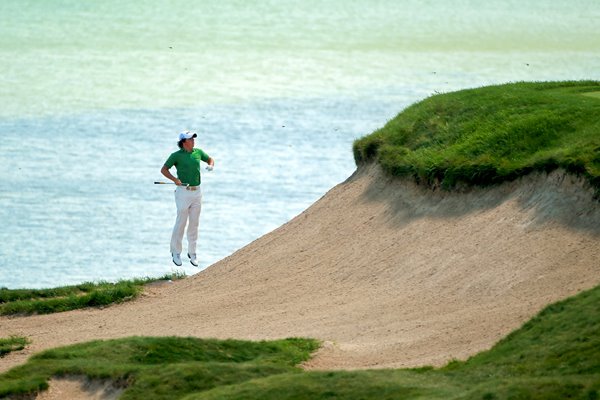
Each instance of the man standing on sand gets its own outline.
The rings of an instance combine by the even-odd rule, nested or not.
[[[177,185],[175,192],[175,199],[177,210],[177,216],[171,239],[170,247],[173,263],[178,266],[182,265],[181,257],[182,247],[182,241],[186,225],[189,218],[189,224],[187,229],[188,251],[188,257],[192,265],[198,266],[198,261],[196,251],[202,196],[201,190],[200,161],[207,163],[207,170],[212,171],[215,161],[202,150],[194,147],[194,140],[197,136],[196,132],[185,131],[179,134],[178,141],[179,150],[171,154],[161,169],[162,174]],[[169,170],[174,165],[177,171],[177,177],[173,176]]]

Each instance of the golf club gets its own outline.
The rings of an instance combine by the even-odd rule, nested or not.
[[[173,182],[167,182],[159,181],[155,181],[154,184],[170,184],[175,185],[175,183]],[[188,184],[183,184],[179,186],[184,186],[186,187],[190,185]]]

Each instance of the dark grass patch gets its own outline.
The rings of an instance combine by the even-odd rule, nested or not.
[[[17,336],[11,336],[7,338],[0,338],[0,357],[1,357],[13,351],[18,351],[24,349],[29,342],[28,338]]]

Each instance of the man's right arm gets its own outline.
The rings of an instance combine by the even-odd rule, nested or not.
[[[164,177],[165,176],[168,179],[172,181],[177,185],[181,185],[181,181],[170,173],[170,172],[166,165],[163,165],[163,166],[160,171]]]

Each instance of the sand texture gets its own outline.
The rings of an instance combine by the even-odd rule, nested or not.
[[[49,389],[38,394],[35,400],[114,400],[118,399],[124,389],[113,386],[111,382],[89,380],[84,377],[72,376],[73,377],[52,378],[49,383]]]
[[[580,179],[560,171],[548,174],[535,174],[496,187],[445,192],[386,177],[376,165],[362,167],[345,182],[337,186],[299,216],[196,275],[173,283],[150,286],[138,300],[109,307],[27,317],[0,317],[0,336],[23,335],[33,342],[26,350],[0,358],[0,372],[25,361],[29,355],[44,349],[91,340],[140,335],[166,335],[250,339],[270,339],[290,337],[314,337],[325,344],[305,366],[310,369],[348,369],[441,365],[452,359],[464,359],[488,348],[532,317],[546,305],[600,284],[600,203],[592,198],[592,190]]]

